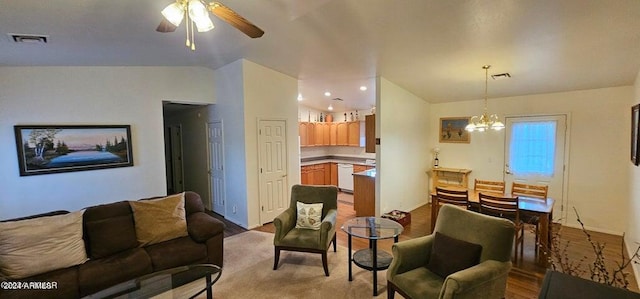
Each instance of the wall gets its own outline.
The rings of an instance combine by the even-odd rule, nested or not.
[[[247,169],[245,155],[246,148],[244,139],[245,133],[244,108],[245,110],[243,72],[243,60],[239,60],[215,70],[216,77],[216,104],[210,107],[209,121],[222,121],[224,140],[224,157],[225,193],[226,197],[225,204],[226,211],[223,215],[229,220],[244,227],[248,224],[247,207]]]
[[[217,104],[211,108],[210,120],[223,120],[224,135],[226,195],[226,218],[246,228],[252,228],[261,225],[259,217],[260,210],[258,168],[258,119],[273,119],[284,120],[286,124],[289,160],[287,160],[289,187],[300,182],[298,147],[297,100],[297,80],[293,78],[246,60],[239,60],[214,71],[216,75]]]
[[[298,152],[299,148],[298,141],[298,124],[297,79],[283,74],[246,60],[243,61],[245,102],[245,133],[247,170],[248,220],[247,227],[254,228],[274,219],[260,219],[259,177],[258,172],[259,167],[258,140],[258,120],[284,120],[286,124],[286,131],[288,159],[286,163],[288,168],[288,191],[292,185],[300,182],[300,162]],[[288,204],[289,192],[286,196]]]
[[[630,86],[601,89],[490,99],[488,108],[490,113],[497,113],[503,118],[507,116],[546,114],[570,114],[568,143],[570,150],[567,168],[568,180],[565,184],[567,191],[568,206],[564,208],[566,224],[570,226],[577,226],[576,218],[572,208],[576,208],[587,227],[592,230],[616,234],[620,234],[626,229],[629,192],[628,169],[629,165],[629,101],[634,90]],[[441,150],[439,157],[441,167],[472,168],[470,182],[475,178],[502,179],[504,160],[504,132],[487,132],[488,134],[474,133],[470,144],[454,144],[438,143],[437,135],[430,136],[432,144],[438,144]],[[437,129],[439,117],[460,116],[470,116],[480,113],[483,108],[483,100],[437,104],[432,105],[431,118],[431,126]],[[555,219],[564,214],[554,210]]]
[[[213,71],[198,67],[0,67],[0,141],[0,170],[2,197],[0,201],[0,220],[60,209],[75,210],[98,204],[166,194],[162,108],[162,100],[175,100],[197,103],[214,103]],[[134,166],[121,168],[19,177],[13,126],[26,124],[131,124]]]
[[[629,207],[626,214],[628,220],[626,228],[625,243],[627,247],[627,251],[631,254],[635,252],[640,243],[640,218],[637,216],[640,215],[640,168],[627,161],[627,170],[628,176],[627,180],[629,185],[629,193],[628,200]],[[627,114],[630,110],[630,107],[640,103],[640,71],[636,78],[634,86],[634,92],[627,106]],[[640,265],[631,262],[637,282],[640,282]],[[629,150],[629,144],[627,143],[626,149]]]
[[[427,203],[428,197],[428,190],[427,186],[428,178],[426,171],[430,168],[429,143],[429,136],[428,132],[432,131],[429,124],[430,104],[389,81],[383,78],[379,78],[376,89],[378,94],[376,102],[377,109],[376,122],[376,137],[381,138],[381,144],[376,149],[378,174],[376,178],[376,201],[377,215],[395,209],[409,211]]]

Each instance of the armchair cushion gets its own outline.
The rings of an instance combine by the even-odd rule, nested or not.
[[[301,202],[296,202],[297,212],[297,217],[296,228],[319,230],[321,225],[323,203],[306,204]]]
[[[453,238],[439,232],[435,232],[435,236],[433,246],[427,267],[431,271],[444,278],[451,274],[478,264],[482,250],[482,246],[477,244],[471,243],[466,241]]]

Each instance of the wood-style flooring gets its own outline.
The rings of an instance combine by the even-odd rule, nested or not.
[[[525,247],[523,260],[519,265],[515,265],[508,277],[506,298],[537,298],[546,269],[535,264],[534,249],[534,239],[533,226],[525,234]],[[571,241],[567,254],[570,258],[577,261],[584,256],[588,257],[583,264],[585,269],[592,260],[593,252],[582,231],[567,227],[562,227],[562,239]],[[401,241],[431,234],[430,223],[430,205],[427,204],[411,211],[411,223],[406,226],[398,240]],[[345,221],[355,217],[352,202],[352,194],[340,193],[338,202],[337,235],[337,241],[339,245],[347,247],[348,238],[346,233],[339,229]],[[607,244],[605,252],[609,261],[618,260],[620,252],[622,252],[621,237],[602,233],[590,232],[594,241]],[[225,237],[245,231],[245,229],[227,221],[218,215],[212,213],[227,224],[225,231]],[[352,238],[353,250],[368,248],[368,240],[358,238]],[[378,241],[379,249],[391,252],[393,239]],[[638,292],[638,287],[631,267],[628,267],[630,285],[629,289]],[[274,233],[275,229],[271,222],[253,230]]]

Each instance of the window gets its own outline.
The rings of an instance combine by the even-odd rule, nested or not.
[[[517,175],[535,175],[552,176],[554,168],[556,133],[557,121],[542,121],[540,122],[522,122],[514,123],[511,131],[512,133],[510,147],[510,159],[509,164],[511,172]]]

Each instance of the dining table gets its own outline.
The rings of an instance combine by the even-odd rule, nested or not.
[[[550,198],[545,199],[523,196],[518,196],[519,200],[519,210],[523,213],[539,217],[539,224],[538,237],[540,249],[540,253],[536,262],[539,266],[547,267],[549,255],[552,247],[552,226],[554,199]],[[431,192],[431,231],[433,231],[435,226],[438,210],[436,196],[436,191]],[[479,207],[479,197],[480,191],[469,189],[468,196],[469,205],[472,209],[477,211]],[[504,196],[508,197],[512,194],[506,193],[502,194],[483,191],[481,193],[497,196]],[[447,188],[454,190],[466,190],[463,188]]]

